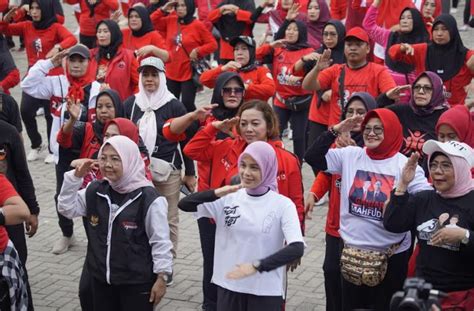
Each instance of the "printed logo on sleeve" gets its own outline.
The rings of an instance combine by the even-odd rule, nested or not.
[[[383,208],[385,203],[389,198],[391,189],[393,189],[395,177],[393,176],[358,170],[355,175],[354,180],[349,193],[349,213],[355,216],[363,218],[381,221],[383,220]]]

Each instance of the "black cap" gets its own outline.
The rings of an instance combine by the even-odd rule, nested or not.
[[[247,45],[248,46],[255,47],[256,45],[255,41],[252,37],[246,36],[238,36],[230,41],[231,46],[235,47],[236,44],[240,42],[241,42]]]
[[[68,57],[70,57],[73,55],[79,55],[83,57],[83,58],[90,59],[90,52],[88,48],[84,45],[82,44],[78,44],[69,49],[68,53]]]

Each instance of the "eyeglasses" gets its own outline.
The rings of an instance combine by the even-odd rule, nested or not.
[[[99,165],[104,166],[108,163],[112,166],[115,167],[120,166],[122,162],[120,158],[118,157],[110,157],[102,156],[98,158]]]
[[[413,87],[414,91],[419,93],[419,91],[420,93],[422,89],[424,93],[432,93],[433,89],[431,86],[427,85],[418,85],[418,84]]]
[[[433,162],[429,164],[429,170],[433,172],[434,172],[439,168],[443,174],[444,173],[454,170],[453,169],[453,167],[451,163],[445,162],[438,163],[434,162]]]
[[[368,135],[372,132],[376,135],[380,135],[384,133],[384,128],[379,126],[374,126],[376,127],[365,127],[363,133]]]
[[[238,87],[235,88],[231,87],[223,87],[222,90],[223,95],[228,96],[233,94],[237,96],[242,96],[244,92],[244,88]]]
[[[326,37],[334,37],[338,35],[336,34],[338,33],[334,32],[325,31],[324,33],[323,31],[323,36]]]

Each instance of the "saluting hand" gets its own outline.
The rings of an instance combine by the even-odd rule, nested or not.
[[[233,193],[237,191],[242,188],[242,185],[240,184],[236,185],[227,185],[220,188],[214,190],[215,195],[220,198],[228,194]]]
[[[356,115],[349,118],[347,118],[334,126],[333,129],[337,132],[341,134],[345,132],[350,132],[355,128],[363,122],[364,117],[360,115]]]
[[[233,137],[232,129],[239,123],[239,117],[233,117],[233,118],[220,121],[213,121],[212,124],[215,128],[228,135],[231,137]]]
[[[288,40],[286,39],[278,39],[280,40],[276,40],[270,43],[270,45],[273,49],[280,48],[285,46]]]
[[[402,92],[411,88],[411,85],[400,85],[402,86],[397,86],[393,88],[386,92],[386,96],[392,100],[398,100],[400,97]]]
[[[14,16],[16,13],[18,9],[17,7],[14,7],[4,15],[3,20],[5,22],[9,23],[13,20]]]
[[[209,105],[204,105],[196,109],[193,113],[193,119],[196,120],[203,121],[212,113],[212,109],[218,107],[218,104],[207,104]]]
[[[53,55],[52,54],[51,60],[52,64],[56,67],[58,67],[62,65],[62,61],[64,57],[66,57],[68,50],[64,50],[59,52],[58,52]]]
[[[91,159],[87,159],[87,160],[77,167],[76,167],[74,175],[79,178],[83,178],[86,175],[93,170],[94,166],[96,166],[97,162],[96,160]]]

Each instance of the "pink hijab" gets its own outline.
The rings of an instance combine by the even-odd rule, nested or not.
[[[100,158],[104,148],[107,145],[111,145],[117,152],[121,158],[123,169],[123,176],[117,181],[113,182],[108,180],[112,189],[122,194],[129,193],[143,187],[153,187],[153,184],[146,178],[145,171],[145,165],[138,147],[136,143],[126,136],[119,135],[110,138],[103,144],[99,151],[98,158]]]
[[[474,180],[471,174],[471,167],[466,159],[458,156],[454,156],[443,152],[439,152],[440,153],[448,157],[452,164],[454,169],[454,177],[455,181],[453,186],[448,191],[442,192],[438,192],[439,195],[444,198],[455,198],[463,196],[470,192],[474,190]],[[428,158],[430,164],[433,154]],[[434,154],[436,155],[438,152]]]

